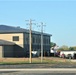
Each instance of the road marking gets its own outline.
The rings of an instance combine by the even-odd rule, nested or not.
[[[26,72],[29,73],[27,72],[32,73],[40,73],[38,72],[43,73],[53,73],[51,72],[56,73],[63,73],[61,72],[66,73],[76,73],[76,69],[74,68],[49,68],[37,69],[33,68],[35,69],[0,69],[0,72],[11,72],[9,71],[13,72],[17,72],[16,71],[20,72],[24,71],[22,72]]]

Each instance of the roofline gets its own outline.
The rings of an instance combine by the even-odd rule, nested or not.
[[[0,44],[0,46],[10,46],[8,45],[13,46],[16,44]]]
[[[7,45],[15,45],[15,43],[8,41],[1,39],[0,40],[0,46]]]
[[[0,26],[11,27],[15,29],[10,30],[12,29],[8,30],[3,30],[5,31],[1,30],[0,29],[0,34],[7,33],[29,33],[29,29],[27,29],[19,27],[20,28],[11,26],[6,25],[2,25]],[[40,31],[36,31],[32,30],[33,35],[34,34],[38,34],[41,35],[41,32]],[[52,36],[52,35],[47,33],[43,33],[43,35],[45,35]]]
[[[5,34],[10,33],[30,33],[28,32],[0,32],[0,34],[4,34],[7,33]],[[53,36],[51,34],[43,33],[43,35]],[[32,32],[32,34],[37,34],[41,35],[40,31],[39,33],[36,33]]]

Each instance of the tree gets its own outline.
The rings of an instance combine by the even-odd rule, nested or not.
[[[64,50],[69,50],[68,46],[64,45],[62,46],[57,50],[61,50],[59,51]]]
[[[58,48],[58,52],[59,51],[65,50],[62,48]]]
[[[76,50],[76,46],[72,47],[69,47],[69,50]]]
[[[74,50],[74,48],[73,47],[69,47],[69,50]]]
[[[52,42],[50,42],[50,47],[55,47],[56,45],[56,43]]]

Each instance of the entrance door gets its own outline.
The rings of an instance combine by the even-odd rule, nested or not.
[[[76,59],[76,52],[74,55],[74,59]]]

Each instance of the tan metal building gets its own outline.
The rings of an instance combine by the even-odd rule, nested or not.
[[[15,27],[3,25],[0,25],[0,39],[3,40],[8,41],[14,43],[14,46],[9,45],[7,46],[11,46],[8,48],[10,49],[6,48],[9,49],[7,50],[4,50],[7,51],[7,52],[4,53],[8,54],[8,52],[8,51],[9,50],[10,50],[9,52],[13,54],[9,54],[10,55],[16,57],[25,57],[29,56],[29,30],[24,29],[19,27]],[[32,38],[31,36],[32,40],[32,51],[37,51],[38,53],[38,57],[40,55],[41,49],[41,33],[40,32],[32,31]],[[51,35],[49,34],[43,33],[43,52],[44,56],[46,54],[48,57],[50,54],[50,43],[51,39],[50,41],[51,37],[50,39]],[[0,48],[3,48],[5,46],[0,46]],[[0,53],[1,55],[2,50]],[[1,57],[3,54],[0,56]]]

